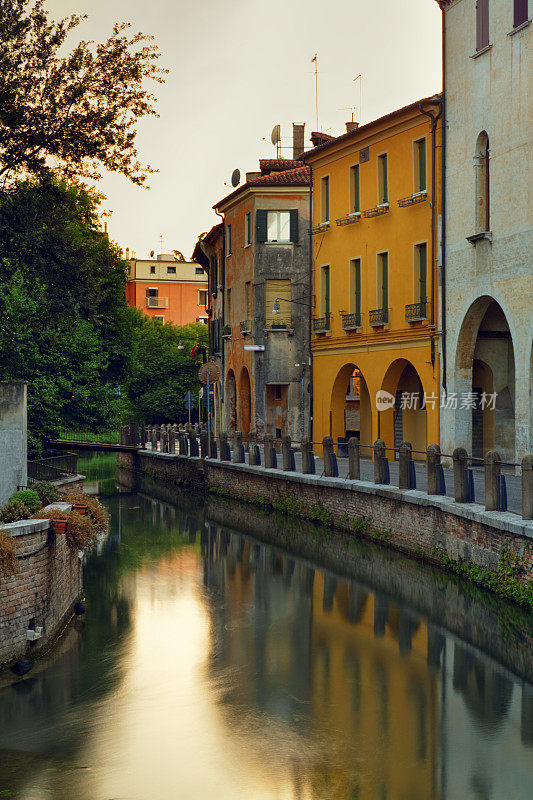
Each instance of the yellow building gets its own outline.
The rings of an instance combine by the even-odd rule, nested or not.
[[[302,157],[312,168],[313,211],[312,218],[314,311],[312,345],[313,375],[313,440],[320,441],[329,434],[335,439],[357,435],[364,446],[382,438],[388,447],[397,447],[403,440],[411,442],[414,450],[425,451],[429,444],[439,443],[438,276],[437,269],[441,198],[441,95],[436,96],[409,105],[363,126],[347,123],[348,132],[311,150]]]

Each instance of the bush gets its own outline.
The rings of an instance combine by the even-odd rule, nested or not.
[[[0,509],[0,521],[6,523],[11,523],[25,519],[29,519],[32,515],[32,513],[26,505],[21,500],[14,500],[9,502]]]
[[[7,577],[14,575],[17,570],[14,541],[11,535],[5,531],[0,531],[0,576]]]
[[[81,492],[67,494],[66,501],[73,504],[83,505],[87,507],[87,514],[94,526],[96,533],[107,533],[109,530],[110,515],[98,498],[86,494]]]
[[[60,496],[59,491],[55,485],[47,481],[40,481],[32,484],[32,490],[38,494],[41,505],[44,506],[58,501]]]
[[[67,520],[66,539],[67,545],[71,551],[75,551],[84,550],[96,543],[98,534],[92,521],[89,516],[83,516],[73,510],[66,515]]]
[[[10,498],[9,502],[20,501],[29,509],[31,513],[35,513],[41,506],[41,502],[38,492],[32,489],[16,491]]]

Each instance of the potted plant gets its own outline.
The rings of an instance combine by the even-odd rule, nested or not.
[[[225,338],[231,337],[231,325],[227,324],[223,326],[222,331],[222,337]]]

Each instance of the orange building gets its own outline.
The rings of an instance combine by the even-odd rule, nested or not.
[[[208,277],[200,264],[180,260],[174,255],[160,254],[155,258],[147,260],[133,258],[129,259],[129,277],[126,287],[126,300],[131,307],[137,307],[149,316],[163,323],[170,322],[180,326],[196,322],[208,324],[208,315],[206,309],[207,303]]]

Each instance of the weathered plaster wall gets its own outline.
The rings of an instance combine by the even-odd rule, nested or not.
[[[2,382],[0,384],[0,505],[3,505],[16,490],[18,485],[26,485],[27,481],[27,387],[25,382]]]

